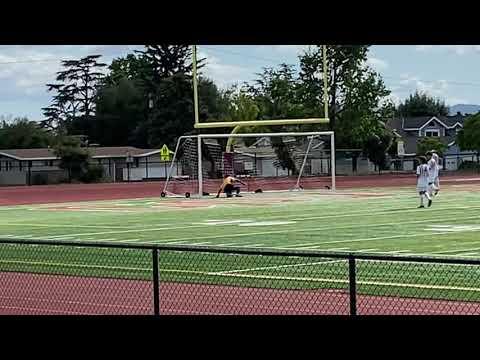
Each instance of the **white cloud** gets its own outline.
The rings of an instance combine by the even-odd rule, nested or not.
[[[238,84],[240,85],[246,81],[250,81],[254,75],[249,68],[236,65],[226,64],[222,62],[219,58],[204,51],[199,51],[199,58],[206,58],[206,64],[202,71],[206,77],[213,79],[220,88],[226,88],[232,85]]]
[[[368,65],[374,68],[375,70],[380,71],[387,69],[389,66],[388,62],[384,60],[371,56],[369,56],[366,62],[367,64]]]
[[[287,53],[292,53],[296,55],[299,55],[304,52],[304,50],[309,46],[307,45],[276,45],[272,46],[273,50],[280,52]]]
[[[473,53],[480,53],[480,45],[418,45],[414,47],[417,51],[424,52],[430,52],[434,51],[439,52],[447,52],[454,53],[458,55],[463,55]]]
[[[402,74],[399,86],[391,87],[392,91],[391,97],[394,102],[398,103],[407,97],[415,91],[424,92],[431,96],[444,100],[447,106],[450,106],[461,103],[468,103],[472,102],[467,99],[459,97],[455,94],[452,94],[451,88],[447,80],[442,79],[434,81],[423,80],[417,76],[406,74]]]

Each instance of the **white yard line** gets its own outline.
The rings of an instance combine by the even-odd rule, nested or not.
[[[456,254],[459,256],[475,256],[480,257],[479,253],[477,252],[470,252],[466,253],[462,253]]]
[[[480,250],[480,247],[475,248],[459,249],[454,249],[442,251],[433,251],[430,253],[435,254],[441,254],[450,253],[461,252],[465,252],[477,250]]]
[[[54,228],[58,227],[75,228],[105,228],[109,229],[114,228],[120,228],[129,229],[133,228],[131,226],[127,226],[107,225],[104,226],[100,225],[84,225],[62,224],[40,224],[24,223],[12,222],[10,223],[0,223],[0,226],[22,226],[39,227]]]
[[[313,262],[296,264],[278,265],[272,266],[260,267],[245,269],[234,270],[226,271],[216,272],[213,274],[219,275],[230,274],[234,274],[244,272],[266,270],[287,268],[305,266],[311,266],[321,264],[330,263],[330,261],[320,261],[316,262]],[[339,260],[334,260],[335,263]]]
[[[394,225],[397,226],[411,224],[418,224],[425,223],[425,220],[412,220],[414,221],[400,222],[393,222],[377,224],[351,224],[343,226],[336,226],[308,228],[276,230],[257,232],[253,232],[228,235],[229,238],[246,237],[260,235],[285,234],[295,233],[314,232],[324,230],[332,231],[336,229],[373,227],[390,226]],[[225,238],[227,235],[195,236],[182,238],[175,238],[169,239],[166,241],[187,240],[195,240],[206,239]],[[469,217],[447,218],[438,218],[434,220],[435,222],[454,221],[459,220],[480,219],[480,214],[478,215]],[[431,236],[434,235],[431,233],[418,235],[414,234],[397,235],[392,237],[379,237],[375,239],[386,239],[402,237]],[[339,240],[334,241],[322,242],[322,244],[339,243],[348,242],[367,241],[373,238],[367,238],[365,239]],[[291,245],[286,245],[282,249],[295,247],[296,246],[302,246],[299,244],[293,244]],[[159,231],[165,229],[146,229],[143,231]],[[307,245],[309,244],[314,245],[318,243],[306,243],[303,245]],[[189,228],[185,226],[179,228],[184,229]],[[111,233],[120,233],[120,231]]]
[[[137,239],[128,239],[122,240],[124,239],[118,240],[116,241],[123,243],[138,242],[142,240],[139,238],[135,238]]]

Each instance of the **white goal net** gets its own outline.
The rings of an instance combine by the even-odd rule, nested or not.
[[[225,176],[233,176],[245,182],[241,187],[242,192],[259,192],[280,190],[335,189],[335,157],[333,132],[292,132],[286,133],[211,134],[183,136],[178,139],[174,155],[161,196],[200,196],[215,195]]]

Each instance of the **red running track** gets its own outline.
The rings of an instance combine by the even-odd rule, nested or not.
[[[113,279],[5,272],[0,275],[0,315],[60,315],[98,315],[102,314],[119,315],[130,315],[153,314],[152,282],[147,281]],[[286,290],[183,283],[162,283],[160,287],[160,298],[161,314],[166,315],[349,315],[349,296],[346,291],[336,290]],[[359,315],[379,315],[383,314],[400,315],[457,315],[480,314],[480,303],[376,296],[359,295],[357,299]]]
[[[57,185],[0,187],[0,205],[18,205],[86,201],[143,198],[150,197],[159,197],[163,187],[164,182],[143,182],[139,183],[113,183],[91,184],[67,184]],[[337,188],[342,189],[357,188],[380,187],[415,186],[416,180],[414,175],[406,174],[396,175],[387,174],[383,175],[353,176],[337,176]],[[259,188],[263,190],[289,190],[295,185],[296,178],[291,177],[286,179],[278,179],[273,182],[267,179],[251,179],[247,181],[247,187],[243,187],[242,191],[253,191]],[[322,177],[312,177],[303,179],[302,184],[305,189],[320,189],[330,185],[330,178]],[[480,181],[480,176],[443,176],[441,180],[442,184],[473,183]],[[187,191],[192,192],[193,185],[186,182],[172,182],[171,191],[182,194]],[[213,192],[217,191],[219,184],[219,180],[207,180],[204,191]]]

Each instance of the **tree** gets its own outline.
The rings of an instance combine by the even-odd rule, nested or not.
[[[477,164],[480,164],[480,112],[475,115],[470,116],[465,120],[463,129],[460,130],[457,135],[457,139],[459,146],[462,151],[468,150],[476,152],[477,160]]]
[[[365,140],[371,142],[370,137],[378,133],[380,128],[384,127],[385,116],[391,112],[392,106],[390,102],[386,101],[390,91],[386,88],[380,75],[366,65],[368,50],[369,46],[327,46],[328,82],[329,128],[337,132],[337,145],[341,147],[361,147]],[[323,105],[324,88],[323,81],[324,76],[322,46],[313,46],[300,56],[300,76],[301,84],[298,91],[300,99],[304,106],[303,114],[307,117],[325,117]]]
[[[47,84],[48,91],[54,93],[50,106],[43,108],[45,119],[41,122],[44,127],[65,132],[68,127],[77,117],[82,116],[87,118],[94,114],[96,92],[103,79],[104,75],[100,70],[107,65],[97,61],[102,55],[91,55],[77,60],[63,60],[62,65],[64,69],[58,72],[56,79],[57,83],[53,84]]]
[[[152,109],[148,120],[147,132],[147,137],[149,146],[156,147],[166,144],[170,147],[175,146],[175,140],[178,136],[183,135],[192,131],[194,127],[193,100],[191,83],[185,74],[179,73],[163,80],[159,83],[154,96],[156,100],[154,108]]]
[[[0,149],[14,149],[37,148],[49,147],[53,142],[53,136],[34,121],[30,121],[26,118],[16,118],[11,121],[2,121],[0,128]]]
[[[402,103],[398,105],[397,111],[398,115],[406,117],[427,116],[447,116],[449,113],[449,108],[445,104],[445,102],[428,95],[428,94],[416,91],[412,96],[412,94]]]
[[[108,85],[118,84],[121,80],[127,79],[136,82],[136,85],[145,86],[145,82],[152,77],[153,70],[148,59],[144,56],[137,56],[134,54],[129,54],[125,57],[121,57],[113,60],[109,67],[109,74],[106,75],[103,82]]]
[[[392,135],[388,132],[384,132],[379,135],[376,134],[371,136],[365,141],[364,146],[364,151],[371,162],[374,163],[379,172],[387,167],[387,154],[388,150],[392,144]]]
[[[417,142],[417,153],[420,154],[425,154],[429,151],[434,150],[436,150],[441,157],[446,149],[448,147],[437,138],[433,137],[425,137],[423,138]]]
[[[54,149],[55,155],[60,158],[59,168],[67,170],[69,181],[73,179],[79,180],[88,170],[88,166],[90,155],[86,148],[82,148],[79,140],[72,137],[63,137],[55,144]]]
[[[258,105],[259,113],[259,119],[279,119],[298,118],[302,116],[303,112],[303,106],[298,96],[299,81],[295,73],[294,65],[281,64],[276,68],[264,68],[263,73],[257,75],[260,77],[254,81],[253,85],[247,85],[245,90],[252,95]]]
[[[75,120],[70,127],[71,133],[83,134],[89,136],[89,142],[99,143],[103,146],[122,146],[130,144],[131,140],[131,136],[136,127],[146,119],[145,105],[146,99],[142,97],[142,92],[134,80],[123,78],[112,84],[106,85],[99,89],[96,99],[96,117],[82,117]]]

